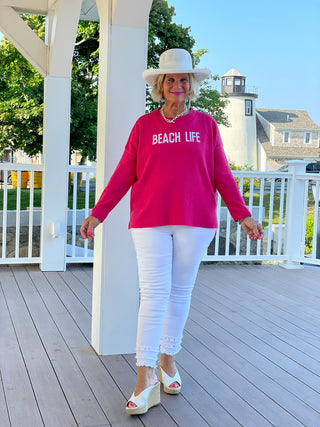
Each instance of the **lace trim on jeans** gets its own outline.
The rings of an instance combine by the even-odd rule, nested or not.
[[[137,347],[136,352],[136,366],[141,367],[139,366],[143,366],[155,368],[157,364],[159,350],[156,350],[155,348],[144,346],[140,346],[142,347]]]
[[[181,347],[181,340],[182,339],[173,337],[167,336],[165,336],[161,338],[160,352],[169,355],[174,355],[178,353],[180,351]]]

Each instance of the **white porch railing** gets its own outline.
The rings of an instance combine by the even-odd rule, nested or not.
[[[305,168],[301,165],[293,164],[289,168],[289,173],[234,171],[234,175],[245,198],[247,205],[255,218],[264,225],[266,237],[261,241],[251,241],[234,221],[218,195],[218,210],[219,228],[202,261],[281,261],[288,267],[297,267],[302,263],[320,264],[320,211],[319,206],[320,184],[320,176],[316,174],[297,173]],[[0,206],[0,235],[1,251],[0,264],[25,263],[41,263],[38,235],[41,225],[41,213],[33,204],[35,192],[33,188],[34,172],[43,170],[41,165],[17,165],[0,163],[0,171],[3,170],[4,181],[1,185],[2,207]],[[95,182],[92,178],[95,173],[95,167],[81,166],[70,166],[69,173],[73,187],[68,211],[66,259],[67,263],[93,262],[93,242],[84,241],[79,232],[82,219],[89,215],[94,202]],[[30,171],[29,194],[29,209],[25,211],[21,209],[21,170]],[[11,170],[18,170],[15,210],[8,209],[8,197],[12,187],[6,181]],[[28,235],[22,237],[22,230]]]
[[[43,172],[43,165],[38,165],[0,163],[1,178],[0,187],[0,193],[2,204],[0,202],[0,264],[14,264],[37,263],[41,263],[40,250],[40,237],[41,215],[41,204],[36,207],[34,205],[36,194],[39,190],[35,189],[35,173]],[[22,204],[28,204],[27,209],[22,209]],[[21,191],[26,185],[29,191]],[[40,182],[42,178],[40,174]]]
[[[72,207],[68,212],[67,241],[66,259],[67,263],[80,263],[93,262],[93,241],[84,240],[81,236],[80,231],[80,227],[83,219],[87,217],[91,213],[90,204],[90,195],[94,201],[95,187],[95,180],[89,179],[94,176],[96,168],[91,166],[69,166],[69,177],[71,177],[72,189]],[[79,194],[83,195],[81,203],[81,208],[79,208]]]

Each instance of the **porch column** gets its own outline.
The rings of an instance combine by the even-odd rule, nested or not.
[[[129,0],[97,0],[100,22],[99,94],[98,105],[97,166],[97,197],[101,194],[120,159],[132,127],[137,118],[145,112],[145,86],[141,74],[146,67],[147,49],[147,22],[152,0],[135,1]],[[138,307],[138,282],[135,252],[128,227],[129,217],[129,194],[128,193],[109,216],[105,222],[97,228],[95,241],[93,287],[92,336],[92,345],[99,354],[116,354],[131,353],[135,351],[137,311]]]
[[[53,3],[48,12],[46,19],[47,73],[44,82],[44,120],[43,151],[44,173],[42,188],[42,217],[41,240],[41,252],[42,262],[40,267],[42,271],[64,271],[66,267],[67,210],[68,206],[68,174],[70,138],[71,83],[72,60],[80,13],[82,0],[58,0]]]
[[[42,271],[64,271],[66,267],[66,234],[68,195],[68,174],[69,156],[70,122],[71,82],[71,77],[67,78],[46,76],[44,82],[44,111],[43,160],[45,167],[42,185],[42,216],[41,239],[41,251],[42,261],[40,266]]]

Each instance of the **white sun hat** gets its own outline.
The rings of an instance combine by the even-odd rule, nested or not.
[[[159,69],[149,69],[145,70],[142,74],[144,80],[151,86],[152,86],[155,79],[158,75],[184,73],[193,74],[194,78],[198,81],[202,81],[208,77],[212,73],[208,68],[198,69],[194,69],[192,66],[192,61],[191,56],[188,51],[184,49],[174,48],[166,51],[161,54],[159,60]]]

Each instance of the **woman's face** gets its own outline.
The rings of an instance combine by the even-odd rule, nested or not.
[[[179,103],[184,103],[188,97],[190,92],[190,82],[188,74],[184,74],[178,73],[180,74],[165,74],[163,82],[163,95],[166,102]]]

